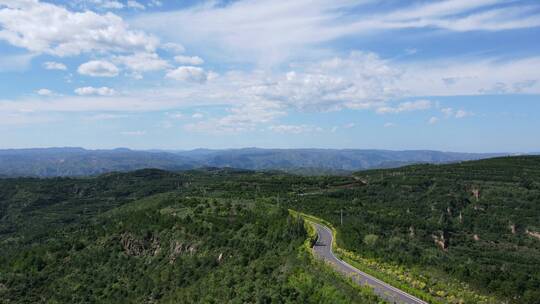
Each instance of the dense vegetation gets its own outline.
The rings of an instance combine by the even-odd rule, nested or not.
[[[279,173],[218,169],[172,173],[156,170],[145,170],[122,174],[114,173],[93,178],[15,179],[0,179],[0,299],[5,302],[219,302],[248,303],[287,302],[350,302],[371,303],[373,298],[355,289],[320,266],[312,267],[305,253],[298,250],[307,235],[300,220],[288,216],[287,207],[317,216],[332,223],[338,230],[338,244],[380,272],[433,294],[443,303],[478,303],[480,298],[469,294],[487,295],[486,303],[540,303],[540,156],[501,158],[447,165],[418,165],[395,169],[359,172],[352,176],[305,177]]]
[[[376,298],[361,290],[356,289],[321,265],[312,265],[306,251],[299,250],[306,237],[303,221],[289,216],[286,209],[265,199],[260,191],[263,184],[246,182],[254,174],[234,171],[192,172],[176,174],[155,170],[144,170],[126,174],[113,174],[87,179],[0,179],[0,303],[9,303],[300,303],[376,303]],[[274,181],[273,175],[256,175],[261,180]]]
[[[540,303],[540,157],[511,157],[448,165],[420,165],[390,170],[379,170],[356,173],[354,182],[336,188],[323,183],[320,187],[305,189],[306,193],[292,202],[293,207],[333,222],[340,232],[339,245],[356,253],[360,256],[404,266],[428,283],[453,278],[468,283],[478,291],[515,303]],[[340,223],[343,210],[343,226]]]

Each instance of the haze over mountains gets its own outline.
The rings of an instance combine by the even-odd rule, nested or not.
[[[123,148],[108,150],[90,150],[68,147],[66,148],[15,149],[0,150],[0,176],[32,176],[43,177],[95,175],[115,171],[128,171],[146,168],[156,168],[174,171],[207,167],[228,167],[253,170],[279,170],[302,174],[346,173],[352,171],[380,168],[389,168],[418,163],[448,163],[507,155],[507,153],[464,153],[423,150],[397,151],[382,150],[336,149],[268,149],[252,148],[221,150],[198,149],[187,151],[140,151]]]

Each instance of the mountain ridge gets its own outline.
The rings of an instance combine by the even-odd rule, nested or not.
[[[354,171],[371,169],[400,167],[406,165],[421,163],[448,163],[510,155],[510,153],[470,153],[429,150],[405,150],[401,151],[370,149],[324,149],[314,148],[292,149],[274,149],[250,148],[215,150],[211,149],[198,149],[181,151],[171,150],[133,150],[125,148],[91,150],[78,147],[56,147],[52,148],[6,149],[0,150],[0,176],[24,176],[45,177],[68,176],[86,176],[118,171],[123,172],[147,168],[154,168],[175,171],[207,167],[229,167],[252,170],[278,170],[300,174],[314,175],[319,174],[347,174]]]

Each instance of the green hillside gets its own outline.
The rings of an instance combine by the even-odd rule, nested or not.
[[[446,165],[421,165],[389,170],[376,170],[356,173],[354,182],[337,186],[324,185],[315,188],[305,189],[306,194],[293,201],[292,206],[304,212],[316,215],[333,223],[340,232],[338,241],[341,246],[358,254],[383,264],[404,266],[405,273],[428,284],[423,289],[453,291],[460,294],[450,283],[454,279],[467,283],[469,287],[482,293],[496,296],[500,301],[507,300],[513,303],[540,303],[540,157],[508,157]],[[339,217],[343,210],[343,226]]]
[[[306,237],[303,222],[289,216],[286,209],[268,201],[256,191],[266,182],[281,178],[231,170],[174,174],[156,170],[145,170],[126,174],[113,174],[87,179],[0,179],[0,303],[377,303],[376,298],[349,285],[346,281],[322,267],[311,263],[307,252],[300,249]],[[252,176],[261,182],[250,183]]]
[[[364,270],[427,294],[441,303],[540,303],[540,156],[501,158],[447,165],[417,165],[396,169],[363,171],[350,176],[305,177],[273,172],[257,172],[229,169],[196,170],[177,173],[149,169],[127,173],[114,173],[92,178],[0,179],[0,301],[4,303],[116,303],[120,302],[143,303],[377,303],[373,297],[355,288],[322,266],[313,264],[306,253],[300,249],[306,237],[303,222],[288,215],[287,207],[313,215],[331,222],[338,230],[338,245],[351,253],[345,258]]]

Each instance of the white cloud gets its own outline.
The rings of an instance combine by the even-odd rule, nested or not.
[[[146,7],[142,4],[134,0],[128,0],[126,4],[128,8],[130,8],[144,10]]]
[[[274,75],[267,72],[257,71],[251,74],[240,74],[232,75],[243,79],[243,83],[237,82],[241,88],[240,93],[256,97],[261,99],[277,101],[286,106],[303,110],[313,110],[318,111],[339,110],[344,108],[359,109],[366,109],[382,104],[386,101],[398,95],[399,89],[394,83],[399,75],[397,70],[390,67],[385,60],[380,59],[375,53],[352,52],[348,57],[337,57],[319,62],[303,64],[295,64],[295,71]]]
[[[362,5],[371,5],[370,1],[335,0],[302,0],[285,2],[264,0],[251,0],[219,5],[212,1],[175,12],[150,13],[135,20],[137,27],[154,30],[167,41],[181,41],[188,46],[205,46],[209,49],[219,48],[225,60],[258,63],[253,71],[229,71],[219,75],[196,66],[195,57],[182,56],[189,64],[168,71],[166,77],[179,80],[201,82],[213,79],[202,86],[168,82],[156,89],[135,88],[120,96],[77,96],[49,99],[26,96],[17,100],[0,100],[0,114],[24,108],[45,112],[90,111],[131,111],[176,110],[184,106],[221,105],[230,111],[221,117],[212,117],[192,125],[194,129],[234,131],[251,130],[259,124],[267,124],[290,111],[334,111],[344,109],[372,110],[384,113],[401,113],[433,107],[415,101],[398,103],[404,98],[411,100],[417,96],[431,96],[528,93],[540,93],[540,71],[531,67],[540,66],[540,57],[516,59],[490,58],[455,58],[405,63],[380,57],[375,53],[355,52],[347,56],[331,57],[329,49],[321,50],[321,44],[342,37],[392,29],[415,28],[445,29],[454,31],[503,29],[536,26],[537,16],[531,13],[536,5],[525,6],[515,2],[507,5],[507,11],[494,9],[495,0],[466,1],[462,0],[399,4],[400,8],[392,12],[370,11],[370,15],[363,14]],[[142,77],[142,72],[170,68],[165,60],[158,56],[156,48],[171,51],[170,56],[186,51],[182,45],[173,43],[159,44],[157,38],[132,28],[120,17],[112,13],[98,14],[88,11],[73,12],[49,3],[26,0],[0,3],[0,39],[33,52],[65,56],[83,53],[93,53],[115,67],[97,69],[100,76],[116,76],[121,69],[133,77]],[[283,73],[276,68],[265,69],[268,63],[279,63],[295,58]],[[451,114],[439,113],[440,118],[463,116],[453,109]],[[352,6],[359,9],[345,11]],[[414,53],[413,49],[404,52]]]
[[[47,61],[48,62],[44,62],[43,67],[48,70],[67,70],[67,66],[65,64],[57,62]]]
[[[121,17],[109,12],[101,15],[88,10],[81,12],[73,12],[63,7],[49,3],[30,0],[22,1],[3,1],[0,5],[0,39],[5,41],[17,47],[24,48],[35,53],[45,53],[58,56],[70,56],[90,52],[104,52],[119,51],[130,52],[136,50],[154,51],[159,43],[158,39],[143,32],[130,29]]]
[[[404,50],[406,55],[413,55],[417,53],[418,51],[418,49],[414,48],[408,48]]]
[[[56,117],[48,115],[37,115],[30,113],[2,113],[2,119],[0,119],[0,125],[26,125],[37,124],[48,123],[56,120]]]
[[[453,31],[495,31],[535,27],[540,26],[540,17],[534,13],[538,7],[520,4],[502,8],[492,8],[496,4],[501,4],[501,0],[480,0],[476,1],[458,0],[447,1],[427,2],[423,5],[412,5],[408,8],[398,10],[389,13],[375,14],[370,17],[350,25],[348,29],[353,31],[372,30],[385,30],[411,28],[438,28]]]
[[[50,90],[45,88],[43,88],[38,90],[37,89],[36,93],[41,96],[50,96],[54,95],[53,91]]]
[[[360,56],[356,54],[357,59],[345,58],[336,58],[323,62],[319,65],[303,66],[311,74],[306,73],[288,72],[285,79],[294,87],[288,96],[298,98],[297,89],[318,86],[316,91],[319,96],[313,96],[307,100],[329,100],[327,93],[332,92],[337,101],[341,100],[341,104],[351,108],[369,108],[373,106],[375,101],[382,101],[410,96],[426,96],[471,95],[499,93],[535,93],[540,92],[540,72],[527,67],[540,64],[540,58],[529,58],[504,62],[498,62],[493,59],[485,59],[481,62],[465,61],[448,61],[399,65],[382,60],[375,55],[369,55]],[[385,105],[380,112],[399,112],[407,108],[393,108]],[[350,102],[344,103],[345,92],[348,92]],[[272,91],[277,92],[273,87]]]
[[[432,25],[443,28],[456,31],[469,31],[473,30],[496,31],[522,28],[537,27],[540,25],[540,17],[536,15],[530,16],[531,8],[529,7],[509,7],[505,8],[494,9],[483,12],[472,14],[468,16],[451,20],[441,20],[433,21]]]
[[[314,132],[314,131],[318,132],[322,131],[322,128],[309,125],[301,124],[303,125],[289,125],[284,124],[280,125],[273,125],[269,127],[269,130],[279,133],[286,133],[297,134]],[[332,132],[335,132],[338,128],[334,129],[333,127]]]
[[[206,77],[208,81],[211,81],[217,79],[219,76],[219,74],[215,72],[211,71],[208,71]]]
[[[200,119],[204,117],[204,115],[200,113],[194,113],[192,116],[192,118],[196,119]]]
[[[427,61],[404,64],[399,67],[402,72],[400,79],[400,86],[407,90],[408,95],[424,96],[428,95],[435,96],[496,94],[526,93],[531,94],[540,92],[540,70],[529,68],[533,66],[540,66],[540,57],[529,57],[519,59],[503,60],[496,58],[468,59],[450,59],[434,61]]]
[[[113,64],[107,61],[98,60],[94,60],[81,64],[78,68],[78,73],[84,75],[95,77],[114,77],[118,75],[119,69]]]
[[[75,93],[79,95],[92,95],[107,96],[111,96],[115,94],[115,90],[108,87],[92,87],[88,86],[86,87],[82,87],[75,89]]]
[[[434,117],[431,117],[428,121],[428,123],[432,125],[437,123],[438,121],[439,123],[439,118],[432,116]]]
[[[161,58],[155,53],[136,53],[136,54],[124,56],[117,56],[113,58],[113,61],[119,64],[123,65],[129,69],[134,72],[145,72],[161,70],[165,69],[169,67],[169,65],[167,61]]]
[[[199,67],[189,66],[181,66],[177,68],[166,73],[166,77],[176,80],[183,81],[199,82],[202,83],[208,80],[208,75],[203,69]]]
[[[92,121],[109,120],[118,119],[128,117],[127,115],[117,114],[105,113],[102,113],[98,114],[92,115],[84,119]]]
[[[388,122],[384,124],[385,129],[386,128],[389,128],[397,126],[396,124],[391,122]]]
[[[445,118],[449,118],[454,117],[459,119],[462,118],[473,115],[473,113],[463,110],[464,109],[454,110],[453,108],[447,107],[449,108],[445,108],[441,109],[441,112],[444,114]]]
[[[173,113],[169,113],[165,114],[170,118],[177,119],[182,119],[186,116],[185,115],[179,112],[174,112]]]
[[[197,56],[188,56],[178,55],[174,57],[174,60],[178,63],[182,64],[195,65],[200,65],[204,63],[204,60],[201,58]]]
[[[295,71],[291,71],[286,73],[286,78],[288,81],[292,81],[295,80],[297,75]]]
[[[455,117],[459,119],[459,118],[463,118],[469,116],[473,115],[472,114],[472,113],[462,110],[458,110],[455,115]]]
[[[157,0],[150,0],[148,5],[152,7],[160,7],[164,4],[161,1]]]
[[[159,90],[149,89],[136,89],[129,91],[117,96],[62,96],[49,100],[43,100],[42,98],[24,97],[10,100],[0,99],[0,117],[6,113],[26,111],[36,112],[56,112],[60,113],[89,112],[141,112],[174,110],[185,107],[201,106],[232,105],[233,101],[228,99],[227,94],[216,94],[216,88],[212,89],[213,94],[209,94],[202,89],[182,88],[164,88]]]
[[[355,123],[348,123],[344,125],[343,128],[348,129],[354,128],[356,125]]]
[[[432,105],[432,102],[428,100],[416,100],[418,101],[407,102],[403,102],[399,104],[395,107],[388,106],[384,106],[377,108],[376,112],[380,114],[395,113],[407,112],[411,111],[424,110],[430,109]]]
[[[331,58],[317,62],[291,63],[289,71],[279,72],[274,70],[232,71],[226,72],[203,86],[168,82],[158,88],[134,88],[117,96],[64,96],[46,100],[30,97],[7,100],[0,100],[0,114],[16,112],[23,108],[39,112],[136,111],[173,111],[184,108],[206,106],[219,106],[230,111],[221,117],[213,117],[185,126],[189,129],[208,132],[235,132],[255,129],[258,125],[272,123],[274,119],[293,111],[335,111],[343,109],[351,109],[377,111],[385,113],[405,113],[409,111],[434,108],[437,104],[411,99],[416,96],[491,94],[489,89],[503,81],[505,89],[497,92],[504,94],[516,92],[538,94],[540,89],[540,71],[530,68],[540,62],[540,57],[506,61],[484,59],[479,61],[465,60],[448,60],[426,63],[397,64],[379,57],[375,54],[357,52],[348,56]],[[452,77],[467,77],[465,81],[456,80],[450,85],[443,80]],[[441,111],[440,118],[447,117],[442,109],[436,108]],[[189,67],[201,70],[209,78],[209,74],[199,67]],[[456,110],[452,109],[451,117],[455,117]],[[398,102],[404,98],[412,101]]]
[[[138,17],[134,21],[137,26],[161,33],[172,40],[179,41],[187,41],[192,44],[205,45],[223,50],[224,57],[237,58],[262,58],[266,61],[275,62],[287,57],[286,53],[301,48],[307,44],[327,39],[329,31],[324,29],[321,23],[342,6],[345,1],[301,0],[290,2],[284,2],[264,0],[265,1],[239,1],[226,5],[209,2],[187,9],[170,12],[152,13]]]
[[[94,3],[99,7],[105,9],[120,9],[124,8],[124,4],[118,1],[112,0],[93,0]]]
[[[150,13],[133,20],[139,27],[165,35],[169,39],[183,42],[193,45],[201,45],[222,50],[223,60],[231,59],[254,62],[268,66],[293,58],[306,57],[317,51],[314,46],[340,38],[353,35],[369,35],[381,31],[422,28],[452,31],[496,31],[540,26],[540,16],[536,13],[539,6],[515,2],[502,8],[493,6],[504,3],[499,0],[461,0],[429,1],[420,3],[412,1],[403,1],[391,11],[384,11],[373,8],[377,6],[377,1],[328,0],[301,0],[291,1],[252,0],[248,1],[235,1],[225,5],[220,2],[207,2],[185,9],[175,11]]]
[[[236,133],[254,130],[258,124],[265,124],[271,122],[276,118],[286,114],[276,102],[262,101],[256,102],[249,102],[245,104],[233,107],[229,110],[229,114],[219,118],[213,118],[195,123],[188,124],[184,126],[185,129],[191,131],[213,133]]]
[[[170,52],[177,53],[182,53],[185,51],[185,47],[182,45],[178,43],[175,43],[169,42],[161,45],[160,44],[160,48]]]
[[[73,8],[80,10],[86,10],[90,9],[99,10],[116,10],[124,8],[126,6],[122,2],[115,0],[73,0],[68,2],[68,5]]]
[[[136,130],[138,131],[125,131],[120,133],[121,135],[132,136],[142,136],[146,135],[146,131]]]
[[[453,109],[448,107],[449,108],[445,108],[441,109],[441,112],[444,114],[445,118],[448,118],[454,115],[454,111]]]

